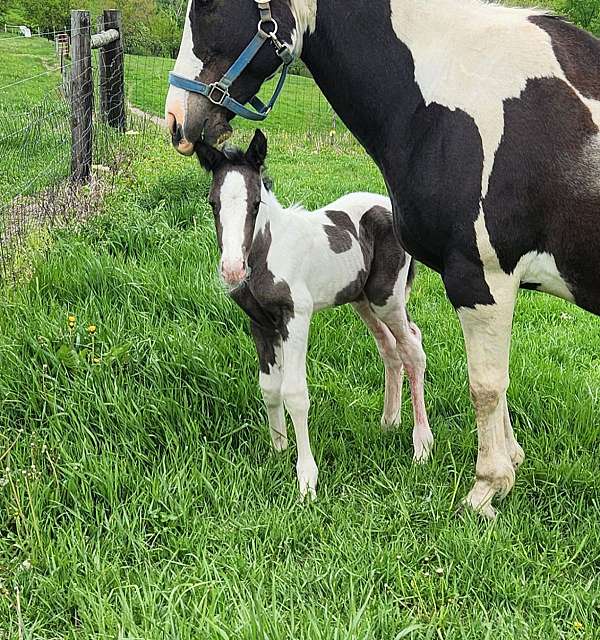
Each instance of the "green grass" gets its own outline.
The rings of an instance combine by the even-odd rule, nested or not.
[[[411,313],[423,331],[428,364],[426,399],[437,441],[433,462],[423,467],[412,466],[410,446],[411,410],[407,399],[403,407],[403,425],[397,433],[381,434],[382,368],[372,341],[352,313],[344,308],[320,314],[314,322],[309,359],[312,443],[320,473],[319,500],[313,505],[298,504],[293,451],[273,456],[257,384],[257,362],[244,318],[217,285],[215,236],[206,200],[208,181],[193,161],[178,158],[159,140],[106,202],[104,213],[81,229],[57,232],[46,257],[36,261],[32,279],[12,289],[0,311],[0,449],[2,486],[0,493],[0,623],[5,638],[17,638],[16,587],[26,639],[122,638],[147,640],[213,638],[598,638],[600,545],[598,456],[599,320],[559,301],[536,293],[522,295],[515,326],[510,402],[515,428],[528,457],[495,525],[454,514],[461,496],[469,489],[476,450],[473,415],[468,398],[464,352],[457,322],[436,275],[421,269],[411,303]],[[382,188],[378,174],[359,152],[324,146],[318,154],[287,135],[272,134],[270,165],[282,202],[304,201],[311,208],[352,190]],[[74,353],[91,347],[87,324],[98,325],[93,351],[99,363],[82,365]],[[69,335],[67,314],[77,315],[77,329]]]
[[[294,447],[282,455],[273,455],[257,383],[257,361],[244,317],[224,294],[216,279],[217,254],[212,218],[206,202],[208,180],[194,161],[176,157],[165,139],[135,136],[140,153],[105,202],[102,213],[83,227],[55,230],[42,255],[31,255],[32,275],[4,292],[0,322],[0,640],[34,640],[188,640],[220,638],[319,639],[551,639],[600,638],[600,481],[599,474],[600,320],[542,294],[522,293],[515,321],[509,400],[516,433],[527,454],[513,493],[500,506],[500,518],[492,524],[454,513],[473,478],[476,443],[461,331],[436,274],[420,269],[409,309],[422,330],[428,359],[426,400],[437,443],[433,460],[422,468],[411,465],[411,407],[405,392],[402,427],[394,433],[379,432],[384,374],[374,344],[359,321],[345,308],[320,313],[314,320],[309,357],[312,445],[320,470],[318,502],[304,506],[297,501]],[[315,113],[308,92],[294,102],[287,90],[268,124],[271,172],[281,201],[316,207],[350,191],[384,189],[374,165],[351,143],[306,142],[304,116]],[[161,114],[169,63],[128,58],[130,100],[146,110]],[[21,52],[10,49],[0,73],[17,64],[30,71]],[[329,116],[319,117],[313,131],[329,132]],[[78,317],[73,332],[66,326],[69,313]],[[86,329],[92,323],[98,326],[93,342]]]
[[[6,202],[20,194],[27,194],[45,187],[68,175],[70,160],[69,149],[70,139],[69,108],[60,92],[60,71],[56,70],[59,65],[55,56],[53,43],[41,38],[27,39],[10,34],[0,33],[0,126],[0,203]]]

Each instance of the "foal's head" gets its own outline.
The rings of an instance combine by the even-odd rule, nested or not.
[[[209,201],[214,213],[218,242],[221,253],[220,269],[222,277],[226,284],[233,286],[240,284],[247,276],[247,260],[254,233],[256,220],[261,202],[261,192],[263,188],[262,171],[267,151],[267,141],[263,133],[258,128],[246,152],[239,149],[227,149],[221,151],[204,143],[197,144],[196,149],[201,165],[214,175],[209,195]]]

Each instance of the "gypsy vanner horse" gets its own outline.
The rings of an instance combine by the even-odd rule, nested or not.
[[[459,316],[466,344],[471,395],[476,413],[479,443],[475,482],[464,503],[487,516],[495,517],[491,498],[508,494],[524,454],[513,434],[506,398],[512,318],[519,287],[558,295],[600,316],[600,41],[562,19],[538,10],[505,7],[472,0],[190,0],[180,53],[174,70],[179,76],[209,84],[218,81],[257,33],[257,20],[267,5],[277,23],[276,47],[263,46],[226,91],[236,104],[251,101],[264,81],[276,71],[282,60],[279,44],[303,60],[331,105],[379,166],[392,200],[396,236],[411,255],[440,273],[448,296]],[[231,131],[229,123],[234,115],[218,96],[211,98],[171,85],[166,104],[167,121],[176,149],[189,156],[199,140],[215,145]]]

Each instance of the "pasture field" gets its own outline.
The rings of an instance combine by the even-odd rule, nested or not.
[[[31,274],[3,290],[0,319],[0,640],[53,640],[340,639],[555,639],[600,638],[600,320],[558,300],[526,291],[521,295],[515,322],[509,400],[515,431],[527,454],[513,493],[500,506],[500,518],[492,524],[456,511],[474,473],[476,439],[460,328],[436,274],[420,268],[409,307],[422,332],[428,360],[426,401],[437,442],[432,462],[420,467],[411,463],[412,413],[406,391],[400,430],[381,434],[379,422],[383,399],[383,370],[374,345],[360,321],[345,307],[315,317],[309,354],[312,444],[321,475],[316,503],[298,503],[294,451],[273,455],[257,382],[257,363],[245,318],[227,298],[216,277],[217,254],[212,215],[206,202],[209,180],[194,160],[177,157],[163,137],[143,136],[134,159],[93,221],[52,232],[45,254],[30,253]],[[278,123],[266,125],[271,147],[269,164],[281,202],[316,207],[350,191],[384,189],[377,170],[355,144],[308,143],[284,108]],[[158,113],[158,97],[138,98],[138,106]],[[244,127],[237,139],[247,142],[250,131]]]
[[[19,195],[28,193],[31,187],[40,189],[68,175],[70,159],[69,154],[70,135],[69,118],[69,108],[58,88],[60,81],[60,71],[52,43],[42,38],[23,39],[11,34],[0,33],[0,151],[0,205]],[[22,82],[27,77],[32,77],[32,81]]]

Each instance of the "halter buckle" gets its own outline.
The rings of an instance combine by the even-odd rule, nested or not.
[[[257,29],[259,34],[265,39],[275,39],[278,29],[278,22],[273,18],[271,17],[265,20],[261,18],[261,19],[258,23]],[[269,24],[270,22],[273,26],[271,31],[266,31],[264,27]]]
[[[229,95],[228,87],[224,87],[217,82],[215,82],[210,85],[210,88],[207,96],[210,101],[214,104],[218,106],[222,106],[225,100]],[[220,92],[220,95],[215,96],[215,92]]]

